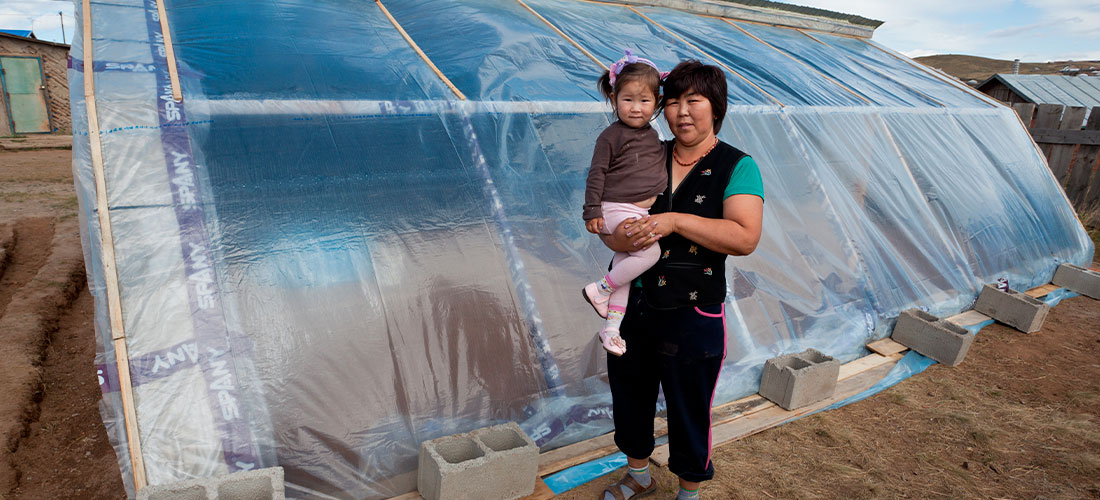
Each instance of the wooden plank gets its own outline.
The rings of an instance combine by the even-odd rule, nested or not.
[[[553,492],[545,483],[541,478],[536,478],[536,482],[534,492],[530,495],[521,498],[518,500],[547,500],[556,496]],[[405,494],[390,498],[389,500],[423,500],[423,498],[416,490]]]
[[[1034,128],[1059,128],[1063,107],[1062,105],[1052,104],[1042,104],[1038,106],[1034,123]],[[1048,165],[1053,145],[1038,145],[1043,154],[1048,160]]]
[[[871,387],[885,376],[903,355],[896,354],[889,357],[887,362],[853,376],[838,381],[837,387],[833,397],[793,411],[788,411],[777,406],[713,427],[711,431],[712,449],[777,426],[826,407],[832,404],[857,394]],[[650,459],[659,466],[667,466],[669,454],[668,444],[656,447]]]
[[[539,476],[546,476],[573,466],[606,456],[619,451],[617,446],[614,442],[614,433],[612,432],[597,437],[559,448],[540,454]],[[654,437],[659,437],[667,434],[667,422],[662,418],[654,418]]]
[[[867,344],[866,347],[870,350],[880,355],[887,356],[901,352],[908,349],[906,346],[894,341],[890,338],[886,338]]]
[[[119,378],[120,393],[123,406],[124,425],[136,493],[148,485],[141,446],[140,435],[132,386],[117,271],[112,227],[110,217],[106,181],[95,94],[95,71],[84,72],[84,92],[88,122],[89,142],[94,181],[96,188],[96,205],[100,230],[101,255],[106,288],[109,322]],[[83,58],[87,68],[93,68],[94,54],[92,40],[92,12],[89,0],[82,1],[83,28]]]
[[[1065,145],[1100,145],[1100,130],[1075,130],[1045,129],[1033,128],[1028,130],[1035,142],[1042,144]]]
[[[1060,185],[1064,185],[1070,172],[1072,158],[1077,148],[1076,144],[1072,145],[1066,145],[1060,144],[1053,146],[1049,159],[1049,167]],[[1065,109],[1061,122],[1058,128],[1064,130],[1080,130],[1083,121],[1087,110],[1083,107],[1070,107]]]
[[[988,321],[990,317],[973,310],[970,310],[945,318],[949,321],[963,327],[969,326]]]
[[[1061,287],[1053,284],[1047,284],[1039,287],[1034,288],[1024,293],[1027,295],[1036,298],[1044,296],[1048,294],[1052,291]]]
[[[774,403],[757,394],[749,396],[711,409],[711,426],[718,425],[725,422],[772,407],[776,406]]]
[[[875,353],[871,354],[848,363],[841,365],[838,377],[838,380],[845,380],[863,373],[900,358],[899,354],[885,356]]]
[[[383,13],[399,33],[443,83],[445,83],[456,96],[461,100],[467,100],[464,95],[453,83],[450,79],[443,74],[427,55],[423,52],[419,46],[407,33],[380,0],[376,0],[376,4]]]
[[[1012,107],[1019,117],[1021,122],[1025,125],[1025,128],[1029,128],[1032,126],[1033,118],[1036,109],[1036,105],[1032,103],[1015,103]]]
[[[1094,134],[1095,138],[1092,142],[1081,142],[1066,187],[1066,194],[1072,204],[1082,213],[1081,209],[1086,208],[1086,196],[1090,188],[1090,177],[1100,177],[1094,173],[1097,158],[1100,154],[1100,106],[1093,108],[1083,133]]]
[[[163,40],[166,53],[166,57],[172,90],[173,99],[176,101],[182,101],[182,95],[173,43],[164,5],[164,0],[157,0],[156,2]]]

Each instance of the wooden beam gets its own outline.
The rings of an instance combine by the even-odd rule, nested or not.
[[[1034,128],[1047,129],[1056,129],[1059,127],[1063,106],[1055,104],[1040,104],[1037,109],[1034,122]],[[1039,148],[1048,164],[1049,169],[1049,159],[1053,145],[1039,145]]]
[[[1036,108],[1036,105],[1032,103],[1021,103],[1012,104],[1013,111],[1015,111],[1023,124],[1025,124],[1025,128],[1030,128],[1032,124]]]
[[[559,448],[540,454],[539,476],[544,477],[567,468],[612,454],[619,451],[614,441],[614,433],[612,432],[597,437]],[[654,438],[667,434],[667,422],[661,418],[654,418]]]
[[[1100,145],[1100,130],[1072,130],[1031,128],[1029,131],[1036,143],[1043,144],[1068,145],[1086,145],[1093,146]]]
[[[534,492],[530,495],[523,497],[517,500],[548,500],[556,496],[553,492],[545,483],[541,478],[536,478],[536,482]],[[390,498],[389,500],[425,500],[416,490],[405,494]]]
[[[85,65],[89,70],[84,73],[84,90],[92,166],[96,191],[96,208],[100,229],[101,256],[106,287],[109,321],[118,374],[128,448],[134,481],[135,493],[147,485],[147,478],[141,449],[140,436],[129,366],[129,359],[124,326],[111,221],[110,217],[102,147],[97,112],[94,81],[96,73],[92,71],[94,55],[92,40],[92,18],[90,0],[82,0],[83,47],[83,57]]]
[[[517,2],[544,23],[552,29],[561,37],[565,39],[603,69],[608,70],[609,68],[602,62],[572,38],[566,34],[522,0],[516,0]]]
[[[901,353],[890,356],[872,355],[845,365],[849,365],[867,358],[876,358],[874,364],[870,364],[869,368],[839,380],[834,396],[808,406],[791,411],[785,410],[778,406],[774,406],[714,427],[711,431],[712,448],[758,433],[814,412],[855,395],[873,386],[886,375],[901,358]],[[656,465],[664,466],[668,464],[669,453],[668,444],[657,446],[650,458]]]
[[[866,347],[870,350],[876,353],[884,356],[888,356],[902,352],[908,349],[907,347],[895,341],[888,337],[868,344]]]
[[[1090,178],[1094,176],[1093,172],[1097,163],[1097,159],[1100,154],[1100,106],[1093,108],[1089,116],[1085,129],[1082,133],[1092,134],[1092,139],[1088,141],[1082,141],[1073,163],[1066,187],[1066,194],[1070,201],[1079,213],[1083,213],[1087,207],[1086,199],[1087,193],[1090,188]],[[1094,177],[1100,178],[1100,174]]]
[[[741,74],[723,63],[719,60],[705,51],[691,43],[676,33],[663,26],[636,9],[632,7],[626,7],[630,10],[647,21],[671,35],[689,47],[703,54],[730,73],[741,79],[760,92],[767,98],[774,102],[781,107],[785,106],[782,102]]]
[[[434,64],[431,60],[408,34],[382,3],[381,0],[376,0],[376,4],[392,24],[406,41],[429,67],[452,91],[460,100],[467,100],[464,95]]]
[[[1049,167],[1060,185],[1064,185],[1069,175],[1072,158],[1077,148],[1076,143],[1070,145],[1058,144],[1052,147],[1049,159]],[[1083,107],[1066,107],[1062,116],[1061,123],[1057,128],[1068,132],[1080,132],[1087,110]]]
[[[164,5],[164,0],[157,0],[156,2],[163,40],[166,51],[166,57],[172,90],[173,99],[176,101],[182,101],[182,95],[173,43]]]

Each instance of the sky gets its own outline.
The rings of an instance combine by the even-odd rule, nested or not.
[[[886,22],[874,33],[873,40],[912,57],[936,54],[963,54],[1010,60],[1018,58],[1026,62],[1041,62],[1057,60],[1100,60],[1100,0],[797,0],[790,3],[858,15]],[[60,10],[64,15],[65,41],[71,41],[75,26],[72,0],[0,0],[0,29],[32,29],[39,39],[62,42]]]

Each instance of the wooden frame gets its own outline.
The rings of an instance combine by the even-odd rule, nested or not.
[[[124,326],[113,237],[105,178],[103,158],[95,96],[94,71],[87,70],[84,74],[84,95],[86,102],[91,157],[96,189],[96,206],[100,227],[102,254],[112,341],[115,352],[123,410],[124,422],[135,490],[139,491],[147,485],[147,478],[141,449],[140,436],[129,366],[129,359]],[[93,68],[92,21],[90,0],[82,0],[83,52],[85,68]]]

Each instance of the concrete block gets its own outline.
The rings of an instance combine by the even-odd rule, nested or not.
[[[1095,299],[1100,300],[1100,272],[1095,271],[1067,263],[1059,265],[1052,280],[1053,284],[1058,286],[1067,288],[1079,294]]]
[[[421,443],[420,449],[418,475],[418,491],[425,500],[511,500],[530,495],[534,492],[538,471],[538,447],[513,421],[464,433],[439,438]]]
[[[998,290],[995,285],[987,284],[983,288],[973,309],[1022,332],[1031,333],[1039,330],[1050,308],[1046,303],[1015,290],[1010,289],[1005,291]]]
[[[890,337],[895,341],[919,353],[945,365],[956,366],[963,361],[975,337],[963,327],[918,309],[911,309],[902,312]]]
[[[762,376],[759,394],[787,410],[791,410],[805,406],[832,396],[835,390],[839,374],[840,362],[814,349],[808,349],[800,353],[789,354],[770,359],[766,362]]]
[[[147,486],[138,492],[138,500],[285,500],[283,469],[278,466],[250,471],[244,471],[223,475],[177,482],[168,484]]]

